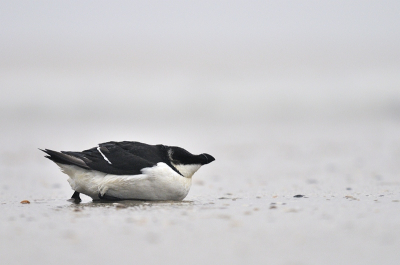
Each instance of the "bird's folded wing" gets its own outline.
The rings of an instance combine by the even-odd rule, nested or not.
[[[122,148],[115,144],[112,148],[105,148],[100,145],[98,148],[94,148],[86,150],[82,152],[67,152],[63,151],[63,153],[73,156],[77,157],[83,160],[89,168],[95,170],[109,174],[122,175],[134,175],[141,174],[141,169],[154,166],[156,163],[149,161],[138,156],[128,152]]]
[[[138,142],[124,141],[122,142],[108,142],[99,144],[100,149],[105,156],[109,152],[113,152],[117,151],[119,152],[124,151],[131,154],[156,164],[159,162],[168,162],[165,156],[163,146],[161,145],[151,145]]]

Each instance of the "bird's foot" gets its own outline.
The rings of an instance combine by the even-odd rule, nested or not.
[[[72,196],[68,201],[75,203],[79,203],[81,202],[80,193],[75,191],[73,195]]]

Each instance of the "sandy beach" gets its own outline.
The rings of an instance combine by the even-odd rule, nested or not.
[[[199,137],[190,148],[200,152],[206,151],[217,157],[215,162],[201,169],[194,175],[193,186],[187,198],[181,202],[148,202],[126,201],[115,203],[96,203],[84,195],[82,204],[67,202],[72,193],[65,176],[35,148],[25,148],[36,143],[40,147],[53,147],[44,136],[54,133],[52,123],[29,128],[29,139],[22,140],[17,148],[5,145],[9,152],[2,152],[0,204],[1,261],[5,264],[64,264],[110,263],[127,264],[305,264],[397,264],[400,258],[398,250],[400,245],[400,182],[398,176],[400,169],[400,125],[396,119],[363,119],[342,121],[266,122],[246,126],[208,125],[208,135]],[[88,132],[81,132],[81,139],[88,139],[94,125],[86,127]],[[7,134],[3,131],[15,144],[16,138],[11,131]],[[72,133],[71,138],[65,138],[65,143],[77,140]],[[172,141],[176,134],[166,132]],[[28,200],[31,204],[21,204],[21,200]],[[186,129],[187,136],[196,133]],[[18,125],[24,128],[28,121]],[[179,141],[189,143],[191,138]]]

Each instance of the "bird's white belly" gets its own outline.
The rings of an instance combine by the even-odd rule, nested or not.
[[[111,196],[122,199],[157,200],[183,200],[189,192],[191,185],[191,178],[186,178],[180,175],[173,170],[166,164],[160,162],[154,167],[142,169],[142,174],[138,175],[115,175],[107,174],[97,171],[89,171],[76,166],[59,164],[61,170],[70,177],[68,180],[73,190],[87,195],[93,198],[94,200],[99,199],[98,194]]]

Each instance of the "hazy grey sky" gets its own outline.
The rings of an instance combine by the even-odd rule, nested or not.
[[[19,109],[45,108],[54,110],[95,111],[106,106],[116,110],[152,110],[157,113],[169,109],[176,112],[184,107],[199,113],[206,108],[209,112],[222,116],[234,113],[258,113],[273,106],[310,105],[343,102],[354,105],[386,102],[400,97],[400,1],[0,1],[0,83],[2,108]]]
[[[115,43],[122,42],[157,45],[163,44],[180,45],[204,45],[213,46],[220,43],[227,44],[237,43],[247,45],[251,42],[259,42],[263,44],[275,43],[279,44],[291,41],[308,44],[330,42],[346,44],[351,41],[399,41],[399,19],[400,3],[396,1],[2,1],[0,28],[4,46],[27,44],[26,41],[36,44],[44,45],[53,44],[85,46],[98,42]]]

